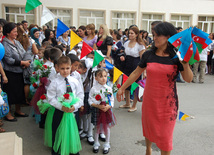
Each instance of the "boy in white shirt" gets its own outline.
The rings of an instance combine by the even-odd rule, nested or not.
[[[74,78],[70,76],[71,66],[71,62],[69,58],[65,56],[61,56],[63,57],[60,57],[57,63],[60,75],[56,77],[56,78],[52,80],[47,90],[47,94],[48,102],[53,106],[56,108],[55,111],[53,118],[52,133],[52,145],[56,139],[55,140],[55,135],[58,127],[62,119],[63,113],[64,112],[69,113],[76,112],[80,106],[83,101],[84,95],[83,89],[80,87],[80,83]],[[59,102],[57,98],[60,97],[67,92],[66,81],[67,80],[70,86],[71,90],[80,100],[80,101],[75,104],[70,108],[65,107]],[[55,152],[52,147],[52,154],[56,154],[59,152]],[[76,136],[80,136],[78,135],[73,135]]]

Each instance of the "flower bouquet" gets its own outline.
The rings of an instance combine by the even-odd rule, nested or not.
[[[40,99],[41,96],[46,93],[45,85],[46,86],[47,86],[49,82],[48,79],[48,77],[51,71],[49,70],[52,68],[46,65],[38,65],[39,70],[37,71],[39,75],[40,78],[39,79],[40,82],[39,85],[37,84],[38,87],[32,99],[31,104],[32,105],[34,109],[36,114],[40,114],[37,104],[37,103]],[[36,87],[36,84],[35,85]]]
[[[44,139],[44,144],[49,147],[52,147],[52,127],[53,117],[55,109],[55,108],[48,103],[47,97],[44,93],[40,98],[40,99],[37,103],[37,105],[39,109],[40,113],[44,114],[47,111],[46,121],[45,122]]]
[[[53,145],[53,148],[55,152],[59,152],[59,154],[67,155],[71,154],[75,154],[79,152],[82,149],[80,140],[79,133],[76,121],[74,116],[73,113],[68,113],[64,112],[63,116],[58,128],[57,129],[55,137],[55,141]],[[67,93],[58,98],[58,102],[62,104],[62,106],[64,106],[70,108],[76,103],[79,101],[79,97],[78,99],[73,93]]]

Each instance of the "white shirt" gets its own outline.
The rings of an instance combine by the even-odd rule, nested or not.
[[[91,106],[93,103],[96,104],[100,104],[101,102],[101,101],[97,101],[95,98],[95,97],[98,93],[101,97],[102,101],[105,101],[108,100],[104,93],[105,91],[106,93],[106,90],[112,94],[110,98],[111,105],[113,108],[114,104],[114,100],[112,88],[106,85],[107,84],[103,85],[102,85],[97,82],[97,84],[91,88],[90,92],[89,93],[89,99],[88,101]]]
[[[60,97],[66,93],[66,83],[65,78],[60,75],[52,81],[49,86],[47,90],[47,96],[49,104],[50,104],[56,108],[60,110],[62,109],[62,104],[58,102],[58,99],[56,98]],[[78,86],[80,85],[78,81],[74,78],[69,75],[67,78],[70,85],[73,93],[80,99],[80,101],[73,105],[75,109],[74,112],[75,112],[80,108],[82,103],[83,103],[84,95],[83,89],[80,87]]]
[[[200,61],[207,61],[207,52],[209,52],[211,48],[211,45],[208,46],[208,47],[203,50],[202,51],[200,55],[199,53],[200,57]]]
[[[141,45],[137,43],[135,45],[133,48],[128,47],[130,40],[126,41],[128,42],[125,42],[124,46],[126,55],[128,55],[134,57],[139,57],[140,55],[140,51],[144,50],[145,48],[145,46],[143,45]]]
[[[79,87],[78,85],[79,88],[80,86],[83,91],[84,92],[82,79],[80,74],[76,71],[75,71],[71,73],[71,77],[72,77],[78,80],[79,83]],[[81,104],[82,107],[84,104],[83,102],[79,104]]]

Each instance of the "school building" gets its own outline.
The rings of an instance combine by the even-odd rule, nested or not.
[[[204,31],[208,33],[214,32],[214,0],[40,0],[42,4],[52,11],[52,13],[58,17],[47,24],[52,28],[57,25],[57,18],[58,18],[64,22],[68,26],[74,26],[78,27],[81,25],[86,25],[93,22],[98,30],[99,25],[104,23],[108,25],[109,28],[114,29],[122,28],[122,30],[129,27],[130,25],[135,24],[141,29],[146,30],[150,33],[150,26],[151,22],[158,20],[171,22],[176,27],[180,26],[185,29],[191,26],[197,26]],[[27,20],[30,24],[32,23],[40,25],[41,21],[40,21],[42,13],[42,6],[40,6],[26,14],[25,9],[26,0],[0,0],[1,11],[0,12],[0,18],[4,18],[9,21],[14,22],[20,22],[23,20]]]

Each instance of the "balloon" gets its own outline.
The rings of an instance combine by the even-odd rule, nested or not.
[[[3,45],[2,44],[1,42],[0,44],[0,60],[2,60],[2,58],[3,58],[5,53],[5,49]]]

